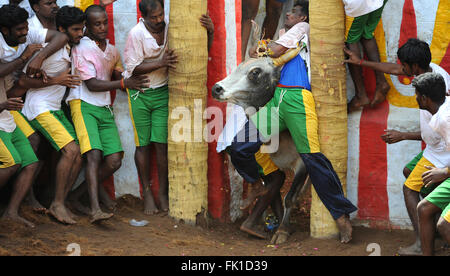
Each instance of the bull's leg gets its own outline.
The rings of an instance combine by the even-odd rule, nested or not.
[[[258,227],[258,223],[263,213],[271,203],[272,204],[277,201],[281,203],[280,190],[284,182],[285,175],[282,171],[278,170],[263,178],[267,184],[268,192],[264,195],[259,197],[256,204],[248,218],[244,221],[240,228],[243,231],[259,238],[265,239],[266,235],[264,231]],[[275,197],[279,197],[278,199]]]
[[[284,199],[284,213],[283,218],[277,231],[272,238],[271,242],[274,244],[280,244],[286,242],[291,230],[290,227],[290,214],[298,198],[309,186],[310,181],[308,177],[304,166],[298,168],[292,184],[290,189],[288,193]]]

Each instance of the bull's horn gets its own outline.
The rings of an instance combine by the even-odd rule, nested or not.
[[[277,67],[279,67],[290,61],[292,59],[298,55],[301,49],[302,48],[298,46],[297,48],[293,48],[286,51],[284,54],[277,58],[272,58],[273,64]]]

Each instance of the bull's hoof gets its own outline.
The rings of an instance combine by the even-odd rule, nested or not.
[[[280,244],[284,243],[288,240],[289,234],[290,236],[289,232],[281,229],[280,229],[276,231],[276,232],[273,236],[271,240],[271,243],[274,244]]]

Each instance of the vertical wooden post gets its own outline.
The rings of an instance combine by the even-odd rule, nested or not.
[[[321,150],[331,162],[341,181],[346,192],[347,152],[347,108],[346,85],[346,71],[342,62],[344,58],[343,47],[344,47],[345,15],[342,0],[310,0],[309,8],[310,20],[311,64],[312,69],[311,81],[319,123],[319,138],[321,146]],[[317,238],[329,238],[337,236],[339,232],[333,219],[318,197],[316,193],[312,188],[311,225],[311,236]]]

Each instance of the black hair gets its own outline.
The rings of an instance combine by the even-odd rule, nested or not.
[[[71,26],[75,24],[79,24],[84,22],[86,20],[86,16],[84,12],[80,9],[76,7],[66,5],[66,6],[61,7],[58,11],[55,19],[56,21],[56,26],[57,28],[61,27],[66,30]]]
[[[296,6],[300,6],[301,8],[300,10],[303,16],[307,16],[307,20],[305,21],[309,23],[309,0],[297,0],[294,5],[294,7]]]
[[[31,8],[32,8],[33,11],[35,11],[33,7],[37,4],[38,5],[40,0],[28,0],[29,3]]]
[[[141,0],[139,3],[139,9],[141,13],[143,16],[147,16],[147,11],[149,7],[151,9],[149,10],[153,10],[157,7],[157,3],[160,3],[161,6],[164,10],[164,1],[162,0]]]
[[[20,24],[27,22],[27,20],[29,16],[28,12],[24,9],[20,7],[15,5],[7,4],[8,5],[3,5],[0,9],[0,26],[2,27],[6,27],[9,29]]]
[[[418,76],[412,80],[412,84],[415,88],[418,93],[429,98],[436,103],[442,103],[445,101],[446,93],[446,85],[444,79],[441,74],[436,73],[432,72],[428,72]]]
[[[90,5],[85,11],[86,19],[87,23],[89,20],[89,15],[92,13],[98,12],[102,12],[106,13],[106,9],[103,7],[99,5],[93,4],[94,5]]]
[[[407,42],[400,47],[397,52],[397,56],[401,62],[408,64],[410,66],[417,64],[422,70],[427,70],[431,61],[431,52],[428,44],[425,42],[415,38],[410,38]]]

